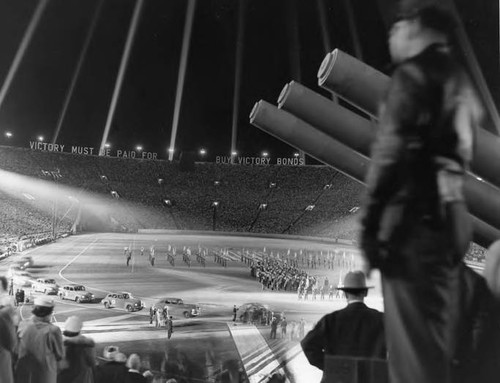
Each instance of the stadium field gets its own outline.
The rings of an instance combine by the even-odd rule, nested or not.
[[[305,318],[308,327],[312,326],[323,314],[345,306],[343,299],[299,301],[295,292],[263,290],[259,281],[250,276],[250,266],[242,260],[242,255],[258,260],[290,254],[326,254],[333,251],[339,258],[333,269],[320,265],[316,268],[303,267],[309,274],[328,279],[335,285],[349,269],[362,267],[357,250],[346,245],[329,244],[291,238],[267,238],[193,234],[140,233],[136,234],[99,233],[71,236],[45,246],[40,246],[11,257],[0,262],[0,273],[6,272],[10,263],[27,254],[34,258],[34,267],[29,270],[34,278],[48,277],[56,279],[58,284],[79,283],[95,294],[96,300],[92,303],[79,303],[55,298],[57,303],[53,320],[62,326],[68,316],[78,315],[85,321],[84,333],[96,340],[98,356],[106,345],[115,345],[128,354],[136,352],[142,355],[153,371],[160,373],[165,359],[181,361],[184,368],[177,373],[188,381],[198,382],[209,381],[231,366],[237,365],[243,367],[250,381],[257,381],[279,369],[293,382],[313,382],[312,377],[322,375],[306,362],[297,340],[283,339],[268,340],[269,326],[246,324],[232,321],[232,307],[251,302],[267,305],[271,311],[285,314],[289,323]],[[174,297],[200,306],[201,314],[195,318],[174,317],[174,333],[169,341],[164,328],[155,328],[149,321],[149,308],[159,297]],[[144,302],[145,308],[137,312],[115,309],[106,309],[100,301],[108,292],[129,292]],[[369,306],[382,310],[382,301],[379,282],[375,276],[369,282],[374,286],[367,300]],[[167,260],[167,251],[176,248],[175,267]],[[191,266],[183,262],[181,253],[185,253],[188,248],[191,253]],[[196,261],[196,253],[201,252],[207,256],[205,266]],[[149,249],[155,247],[156,260],[153,267],[149,260]],[[27,304],[19,310],[23,318],[29,316],[31,307]],[[132,257],[127,267],[124,248],[132,248]],[[215,253],[227,260],[225,267],[216,261]]]

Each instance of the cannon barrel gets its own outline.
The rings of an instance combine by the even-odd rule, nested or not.
[[[348,147],[333,138],[293,115],[285,111],[279,109],[275,106],[263,100],[261,100],[255,104],[250,115],[250,122],[262,130],[298,149],[302,150],[319,161],[331,166],[348,176],[358,181],[364,179],[369,162],[368,158],[352,150]]]
[[[390,78],[384,74],[342,51],[336,49],[325,56],[318,72],[318,82],[320,86],[336,94],[343,99],[372,116],[376,116],[379,105],[389,85]],[[477,132],[476,139],[476,148],[471,165],[472,172],[499,188],[500,186],[500,142],[500,137],[480,127]]]
[[[287,111],[361,154],[369,156],[371,144],[375,137],[374,132],[375,128],[372,122],[356,114],[307,88],[299,83],[293,81],[285,85],[278,99],[278,104],[280,108]],[[465,178],[464,190],[469,209],[472,214],[492,226],[500,229],[500,190],[468,173]]]
[[[302,150],[319,161],[336,169],[363,184],[370,161],[368,158],[354,151],[325,133],[317,129],[310,124],[283,110],[279,109],[266,101],[261,100],[254,105],[250,117],[250,122],[260,129],[298,149]],[[500,231],[472,215],[474,231],[474,242],[486,247],[500,237]]]

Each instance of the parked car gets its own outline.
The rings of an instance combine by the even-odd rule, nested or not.
[[[24,269],[28,268],[29,267],[33,267],[34,263],[33,258],[30,256],[22,256],[17,262],[18,265]]]
[[[58,296],[63,300],[65,299],[74,301],[78,303],[85,302],[93,302],[95,296],[91,292],[87,291],[83,285],[73,284],[67,284],[69,285],[64,285],[59,288],[58,292]]]
[[[258,302],[249,302],[241,305],[238,309],[238,316],[239,320],[245,323],[249,322],[256,323],[266,323],[268,317],[272,315],[280,321],[281,319],[281,313],[272,311],[269,306]]]
[[[131,293],[125,292],[121,292],[117,293],[111,293],[107,294],[105,298],[102,301],[105,308],[115,308],[124,309],[130,312],[138,311],[144,309],[144,303],[139,299],[134,298]]]
[[[34,279],[32,275],[28,272],[24,271],[20,271],[13,274],[12,278],[15,286],[24,287],[31,287],[34,281]]]
[[[58,293],[58,289],[59,287],[54,279],[42,278],[38,278],[32,285],[32,290],[36,292],[42,292],[45,294],[54,294],[54,295]]]
[[[182,299],[166,297],[158,300],[153,304],[153,308],[162,310],[166,305],[168,308],[168,315],[171,315],[175,317],[182,317],[188,318],[195,317],[199,315],[201,311],[199,306],[195,304],[184,303]]]

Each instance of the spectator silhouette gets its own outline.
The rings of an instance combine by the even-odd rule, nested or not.
[[[363,301],[368,291],[364,274],[360,271],[348,272],[345,277],[343,286],[338,288],[345,292],[348,305],[343,309],[325,315],[305,337],[301,342],[304,353],[311,364],[322,370],[324,369],[324,355],[330,355],[371,358],[386,358],[386,350],[384,337],[383,314],[366,306]]]
[[[115,346],[109,346],[104,349],[103,353],[103,357],[105,362],[101,364],[96,368],[95,379],[96,383],[123,383],[128,370],[125,364],[127,359],[125,355],[119,352],[119,348]]]
[[[16,382],[45,383],[53,383],[57,381],[57,374],[58,362],[64,357],[64,351],[62,335],[60,329],[49,322],[53,312],[54,304],[52,299],[44,296],[40,296],[34,299],[33,317],[20,323],[19,328],[20,339],[18,360],[16,366]]]
[[[65,357],[60,366],[61,371],[59,373],[57,383],[94,383],[93,372],[93,368],[95,364],[95,344],[93,340],[80,334],[83,324],[80,318],[76,316],[71,316],[65,321],[63,336],[63,342],[65,350]]]

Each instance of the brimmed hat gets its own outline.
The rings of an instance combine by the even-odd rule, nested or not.
[[[496,299],[500,300],[500,240],[496,240],[488,249],[486,255],[486,260],[483,275],[491,291],[496,298]]]
[[[394,21],[407,20],[413,20],[418,19],[422,25],[433,30],[446,34],[447,36],[451,36],[457,25],[457,21],[451,10],[446,7],[437,4],[430,3],[417,6],[402,6]]]
[[[366,290],[374,286],[366,286],[366,279],[365,274],[361,271],[354,271],[346,274],[344,279],[343,284],[339,284],[337,287],[338,290]]]
[[[115,356],[115,355],[119,353],[119,349],[117,346],[109,345],[111,346],[106,346],[103,350],[103,358],[107,360],[114,360]]]
[[[34,300],[34,306],[47,307],[51,308],[54,307],[54,300],[48,297],[44,296],[37,296]]]
[[[83,326],[83,322],[82,321],[79,317],[75,316],[71,316],[67,318],[67,319],[64,326],[64,330],[70,332],[75,333],[79,333],[81,330]]]

